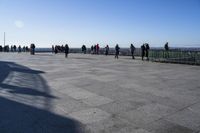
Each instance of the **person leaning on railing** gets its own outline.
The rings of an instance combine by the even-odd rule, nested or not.
[[[166,52],[165,57],[168,58],[169,58],[169,49],[168,42],[167,42],[164,47]]]
[[[133,44],[132,43],[130,47],[132,59],[135,59],[134,54],[135,48]]]

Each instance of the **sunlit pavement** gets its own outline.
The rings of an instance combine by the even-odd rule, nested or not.
[[[87,132],[102,133],[193,133],[197,133],[200,129],[200,67],[196,66],[175,64],[169,64],[148,62],[139,60],[132,60],[131,57],[121,57],[117,60],[112,56],[75,54],[70,54],[68,59],[64,58],[64,54],[38,53],[33,56],[27,53],[17,54],[19,53],[0,53],[0,133],[80,133]]]

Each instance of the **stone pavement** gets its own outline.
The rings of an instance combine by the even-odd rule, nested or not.
[[[121,57],[117,61],[113,56],[93,55],[70,54],[68,60],[61,54],[56,55],[49,53],[39,53],[34,56],[28,54],[8,53],[0,53],[0,133],[198,133],[200,129],[200,67],[198,66],[145,62],[138,60],[133,60],[129,57]]]

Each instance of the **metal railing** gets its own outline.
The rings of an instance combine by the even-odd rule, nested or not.
[[[171,50],[167,51],[163,50],[150,50],[149,56],[151,61],[163,62],[170,63],[178,63],[185,64],[200,65],[200,51],[191,51],[178,49],[176,50]]]

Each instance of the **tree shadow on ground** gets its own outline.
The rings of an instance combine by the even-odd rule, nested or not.
[[[84,127],[82,124],[75,120],[55,114],[50,111],[53,108],[52,103],[53,99],[58,98],[51,94],[51,90],[47,84],[47,83],[40,74],[45,72],[30,69],[30,68],[11,62],[6,62],[0,61],[0,121],[0,133],[81,133],[86,132]],[[38,104],[42,104],[43,108],[36,107],[34,106]]]

